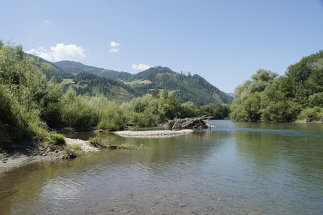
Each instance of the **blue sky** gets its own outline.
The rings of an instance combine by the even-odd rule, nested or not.
[[[24,46],[24,50],[40,55],[52,61],[65,60],[76,60],[85,64],[120,71],[135,73],[150,66],[166,66],[178,72],[183,71],[199,74],[220,89],[226,92],[233,92],[236,87],[241,84],[260,68],[268,69],[283,75],[288,66],[306,56],[323,49],[323,3],[319,0],[169,0],[95,0],[33,1],[0,0],[1,5],[0,22],[0,39]]]

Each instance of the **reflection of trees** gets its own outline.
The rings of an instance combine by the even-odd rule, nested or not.
[[[42,191],[42,187],[46,184],[47,181],[56,177],[61,171],[61,166],[51,162],[46,163],[42,163],[29,165],[24,167],[15,169],[9,172],[4,174],[4,176],[0,178],[0,191],[14,192],[13,194],[3,198],[0,198],[0,214],[10,214],[11,208],[16,208],[17,204],[22,205],[28,203],[30,203],[36,199]],[[28,214],[28,208],[26,208],[27,211],[20,213],[23,214]]]
[[[320,173],[323,169],[323,156],[322,158],[323,145],[320,137],[312,136],[298,136],[296,130],[294,135],[290,135],[291,128],[286,123],[280,127],[283,128],[288,129],[285,137],[283,131],[279,134],[263,132],[237,131],[234,134],[238,151],[244,153],[244,157],[251,161],[253,165],[249,165],[255,168],[256,174],[262,175],[273,176],[273,174],[284,175],[286,180],[294,180],[295,175],[303,181],[310,182],[316,184],[320,184],[319,180],[323,178]],[[269,129],[273,129],[272,125],[263,125],[259,127]],[[302,128],[302,126],[298,127],[297,125],[290,125],[294,128]],[[311,126],[309,127],[304,127],[310,130]],[[303,132],[300,129],[299,132]]]

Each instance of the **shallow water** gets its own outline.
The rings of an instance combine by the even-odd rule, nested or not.
[[[323,215],[323,125],[288,124],[234,123],[230,121],[210,121],[218,126],[210,130],[201,130],[185,136],[157,139],[146,139],[124,138],[113,135],[106,135],[113,144],[127,145],[132,149],[107,151],[86,155],[70,161],[59,161],[35,164],[16,169],[0,176],[0,214],[254,214],[312,214]],[[87,138],[93,134],[80,134],[73,137]],[[1,191],[10,191],[11,195],[5,196]]]

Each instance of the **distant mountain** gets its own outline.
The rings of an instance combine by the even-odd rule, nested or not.
[[[53,64],[57,65],[56,66],[65,71],[67,71],[71,73],[76,74],[84,72],[90,72],[95,74],[101,77],[116,79],[125,80],[129,79],[131,76],[131,74],[126,72],[119,72],[117,71],[100,68],[85,65],[81,63],[73,61],[60,61]]]
[[[220,90],[211,84],[202,77],[196,74],[192,76],[190,75],[185,75],[177,73],[166,67],[157,67],[153,67],[149,69],[134,75],[130,79],[131,83],[139,83],[132,86],[137,90],[143,93],[147,93],[152,89],[161,89],[176,90],[178,98],[182,102],[186,102],[191,101],[198,105],[205,105],[210,103],[217,104],[228,104],[232,102],[233,98]]]
[[[62,82],[64,78],[65,79],[70,79],[74,78],[74,76],[73,74],[69,72],[64,70],[57,66],[53,63],[46,60],[37,56],[30,54],[25,54],[25,56],[32,57],[35,59],[37,63],[36,64],[40,69],[41,67],[44,74],[45,74],[47,79],[55,78],[57,82]]]
[[[77,62],[67,61],[66,60],[67,64],[76,65],[76,66],[63,69],[56,64],[48,61],[36,56],[29,54],[24,55],[33,57],[36,61],[36,65],[41,68],[47,79],[49,80],[53,78],[59,83],[63,83],[64,87],[66,91],[69,87],[75,90],[77,94],[100,95],[104,95],[111,99],[122,100],[128,100],[138,95],[134,89],[124,84],[122,81],[112,78],[101,77],[105,74],[117,74],[112,77],[124,76],[124,72],[118,72],[110,70],[105,70],[98,74],[94,73],[101,69],[94,67],[86,66]],[[82,68],[86,68],[90,70],[89,72],[86,72],[86,69],[82,70],[78,70],[77,64]],[[62,65],[66,65],[63,62]]]
[[[234,98],[235,98],[235,94],[233,93],[225,93],[228,95]]]
[[[77,94],[100,95],[104,95],[110,99],[123,100],[129,100],[134,97],[138,95],[135,90],[122,82],[118,80],[109,78],[101,77],[93,73],[89,72],[81,72],[76,75],[73,79],[72,83],[68,84],[68,86],[73,88]]]
[[[191,101],[198,105],[205,105],[210,103],[217,104],[229,104],[232,102],[233,98],[220,90],[211,84],[202,77],[198,75],[186,75],[177,73],[166,67],[154,67],[134,75],[126,72],[122,72],[89,66],[73,61],[60,61],[53,64],[64,71],[75,74],[86,73],[92,73],[98,76],[118,80],[122,80],[124,84],[123,87],[128,86],[127,91],[132,92],[129,94],[138,95],[142,95],[148,93],[153,89],[165,89],[177,92],[177,96],[180,102],[186,102]],[[133,91],[129,90],[133,88]]]

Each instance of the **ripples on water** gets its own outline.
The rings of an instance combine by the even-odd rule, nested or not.
[[[211,130],[202,130],[186,136],[158,139],[145,139],[123,138],[112,135],[106,137],[115,144],[124,144],[143,147],[136,149],[113,151],[106,151],[81,157],[74,160],[31,165],[10,172],[0,178],[0,190],[17,190],[20,191],[0,200],[0,213],[5,214],[319,214],[323,214],[323,146],[322,125],[234,123],[227,121],[212,121],[218,126]]]

